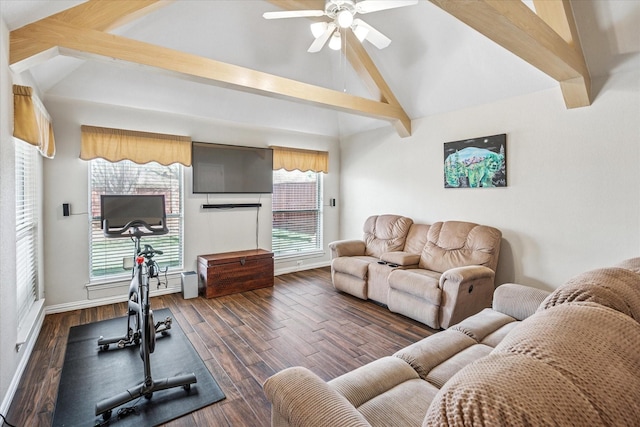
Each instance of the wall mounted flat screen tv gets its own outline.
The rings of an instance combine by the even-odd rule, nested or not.
[[[192,142],[192,151],[193,193],[273,193],[273,150],[268,148],[258,148],[198,142]]]

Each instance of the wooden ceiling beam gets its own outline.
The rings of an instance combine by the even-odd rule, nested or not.
[[[378,96],[381,102],[396,106],[402,109],[401,105],[395,96],[359,40],[350,32],[346,32],[346,57],[356,72],[365,84],[369,91],[374,96]],[[403,137],[410,136],[411,130],[411,121],[405,112],[404,118],[394,123],[395,128],[399,135]]]
[[[539,17],[521,1],[489,0],[429,0],[434,4],[534,66],[556,80],[560,82],[567,109],[590,105],[590,78],[584,57],[579,45],[575,25],[568,0],[545,0],[538,3],[548,3],[547,13]],[[555,31],[563,32],[561,26],[574,28],[570,32],[573,38],[570,43]]]
[[[48,17],[38,22],[49,20],[57,20],[80,27],[103,31],[109,31],[172,3],[168,0],[138,0],[118,1],[91,0]],[[10,63],[14,72],[20,72],[50,58],[52,55],[41,55],[43,51],[56,52],[55,46],[45,40],[35,40],[30,36],[32,26],[38,24],[36,22],[10,32]]]
[[[44,42],[48,45],[57,46],[60,54],[84,59],[114,61],[139,65],[170,72],[172,75],[194,81],[277,98],[291,100],[392,122],[404,122],[406,116],[403,110],[397,106],[351,95],[234,65],[99,31],[73,26],[55,19],[46,19],[30,25],[29,38],[35,43]]]
[[[534,5],[537,15],[559,35],[570,46],[580,55],[581,61],[585,63],[584,68],[585,72],[579,76],[569,80],[560,81],[561,88],[566,105],[570,108],[586,106],[590,105],[591,93],[591,80],[587,68],[579,38],[577,28],[569,0],[533,0]]]

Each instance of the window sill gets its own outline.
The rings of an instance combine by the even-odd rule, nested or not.
[[[104,290],[127,286],[131,283],[131,277],[117,277],[115,278],[105,279],[93,281],[86,284],[85,288],[93,290]],[[170,282],[177,278],[180,279],[181,271],[172,271],[171,273],[167,273],[167,280]],[[164,279],[164,274],[161,274],[161,279]]]
[[[16,343],[16,352],[19,352],[21,348],[28,340],[31,335],[36,329],[40,318],[43,314],[43,309],[45,300],[42,298],[34,302],[28,314],[22,321],[18,327]]]
[[[308,258],[313,258],[325,256],[326,252],[322,250],[318,250],[316,251],[310,251],[306,252],[294,253],[279,255],[274,255],[274,259],[277,261],[285,261],[293,259]]]

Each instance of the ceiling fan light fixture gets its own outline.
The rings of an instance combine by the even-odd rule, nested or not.
[[[353,13],[346,9],[344,9],[339,12],[338,13],[336,17],[338,25],[342,28],[348,28],[352,25],[353,21]]]
[[[328,27],[328,23],[326,22],[315,22],[310,25],[310,29],[315,39],[321,36],[326,31]]]
[[[341,41],[341,37],[339,31],[336,30],[332,36],[328,44],[330,49],[335,50],[337,51],[341,49],[341,45],[342,45]]]
[[[369,29],[362,25],[353,25],[352,29],[355,35],[360,42],[363,42],[366,38],[369,32]]]

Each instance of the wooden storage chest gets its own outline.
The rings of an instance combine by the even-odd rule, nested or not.
[[[198,256],[199,294],[208,298],[216,297],[261,288],[274,286],[274,270],[273,253],[262,249],[255,249]]]

